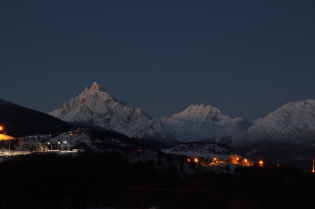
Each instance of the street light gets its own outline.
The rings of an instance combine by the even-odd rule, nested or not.
[[[52,150],[52,143],[50,142],[46,143],[51,146],[51,149],[49,150]]]
[[[58,141],[59,147],[59,151],[61,151],[61,145],[60,141]]]
[[[67,149],[69,152],[69,143],[66,139],[64,142],[66,145],[67,143]]]
[[[67,144],[67,141],[63,141],[64,144]]]

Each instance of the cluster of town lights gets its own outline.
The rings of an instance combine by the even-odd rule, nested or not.
[[[228,163],[235,164],[246,166],[252,166],[255,164],[246,158],[242,159],[238,157],[235,158],[236,161],[233,161],[233,158],[230,158],[230,161],[228,162],[227,161],[223,159],[219,159],[215,157],[214,157],[212,161],[212,162],[209,163],[209,165],[216,165]],[[197,158],[187,158],[187,162],[190,162],[199,163],[199,159]],[[258,166],[262,167],[264,164],[263,160],[260,160],[257,162]],[[202,162],[200,163],[204,166],[208,165]]]

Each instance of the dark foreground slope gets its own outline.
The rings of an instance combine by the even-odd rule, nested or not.
[[[54,117],[37,111],[26,108],[10,102],[0,99],[0,124],[4,127],[4,131],[9,135],[16,136],[14,137],[21,136],[37,134],[49,134],[59,132],[67,131],[73,127],[73,126]]]
[[[43,155],[32,155],[9,158],[0,163],[0,196],[1,208],[16,208],[53,209],[68,208],[87,209],[106,208],[106,206],[117,209],[137,208],[142,209],[154,208],[167,209],[213,208],[220,209],[244,209],[297,208],[315,208],[314,196],[315,176],[309,173],[304,173],[294,167],[290,168],[276,167],[239,167],[235,170],[236,174],[218,174],[200,170],[184,177],[179,177],[180,168],[173,165],[170,158],[168,166],[157,166],[156,159],[144,162],[140,161],[132,163],[117,152],[105,152],[101,154],[97,154],[90,152],[85,152],[76,157],[58,156],[53,154]]]

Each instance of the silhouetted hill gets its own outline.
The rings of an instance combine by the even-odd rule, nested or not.
[[[39,134],[49,134],[66,131],[70,130],[73,126],[61,120],[47,114],[42,113],[28,108],[23,107],[19,105],[0,99],[0,124],[4,127],[4,131],[9,135],[16,136],[14,137],[21,136]]]

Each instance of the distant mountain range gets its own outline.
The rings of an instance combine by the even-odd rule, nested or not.
[[[207,105],[191,105],[180,113],[162,118],[151,118],[140,109],[131,107],[125,103],[113,97],[100,85],[94,82],[91,87],[86,89],[76,97],[64,103],[63,107],[46,114],[23,107],[0,99],[0,125],[4,124],[8,135],[22,136],[42,133],[46,134],[66,131],[75,126],[98,127],[102,130],[108,130],[125,135],[131,138],[157,141],[166,145],[175,145],[181,142],[212,142],[226,144],[236,148],[254,159],[267,159],[271,162],[295,162],[308,161],[314,157],[315,149],[315,100],[307,100],[288,103],[258,120],[253,124],[239,117],[233,119],[221,112],[218,108]]]
[[[213,142],[225,144],[235,147],[254,158],[268,158],[272,161],[283,161],[289,158],[293,160],[292,154],[295,160],[308,159],[315,153],[315,100],[308,100],[288,103],[263,118],[256,120],[254,124],[245,120],[240,117],[232,119],[227,115],[223,114],[218,108],[203,104],[199,105],[190,105],[188,108],[177,114],[162,118],[152,118],[146,114],[140,109],[130,107],[125,103],[114,98],[109,94],[105,90],[102,86],[94,82],[90,88],[86,88],[81,94],[67,102],[64,103],[63,108],[50,112],[49,114],[65,121],[71,122],[76,121],[86,122],[119,132],[133,138],[153,139],[168,145],[178,144],[180,142]],[[285,149],[280,152],[276,151],[280,149]]]
[[[191,142],[195,141],[218,142],[229,144],[247,128],[252,124],[240,118],[232,119],[228,116],[221,113],[217,108],[209,106],[202,105],[192,105],[182,112],[168,117],[156,119],[145,114],[141,109],[130,107],[125,103],[116,99],[106,92],[102,86],[94,82],[90,88],[86,88],[83,92],[76,97],[64,103],[63,108],[47,113],[65,121],[72,122],[77,121],[86,122],[119,132],[133,138],[141,138],[154,139],[168,145],[177,144],[180,142]]]

